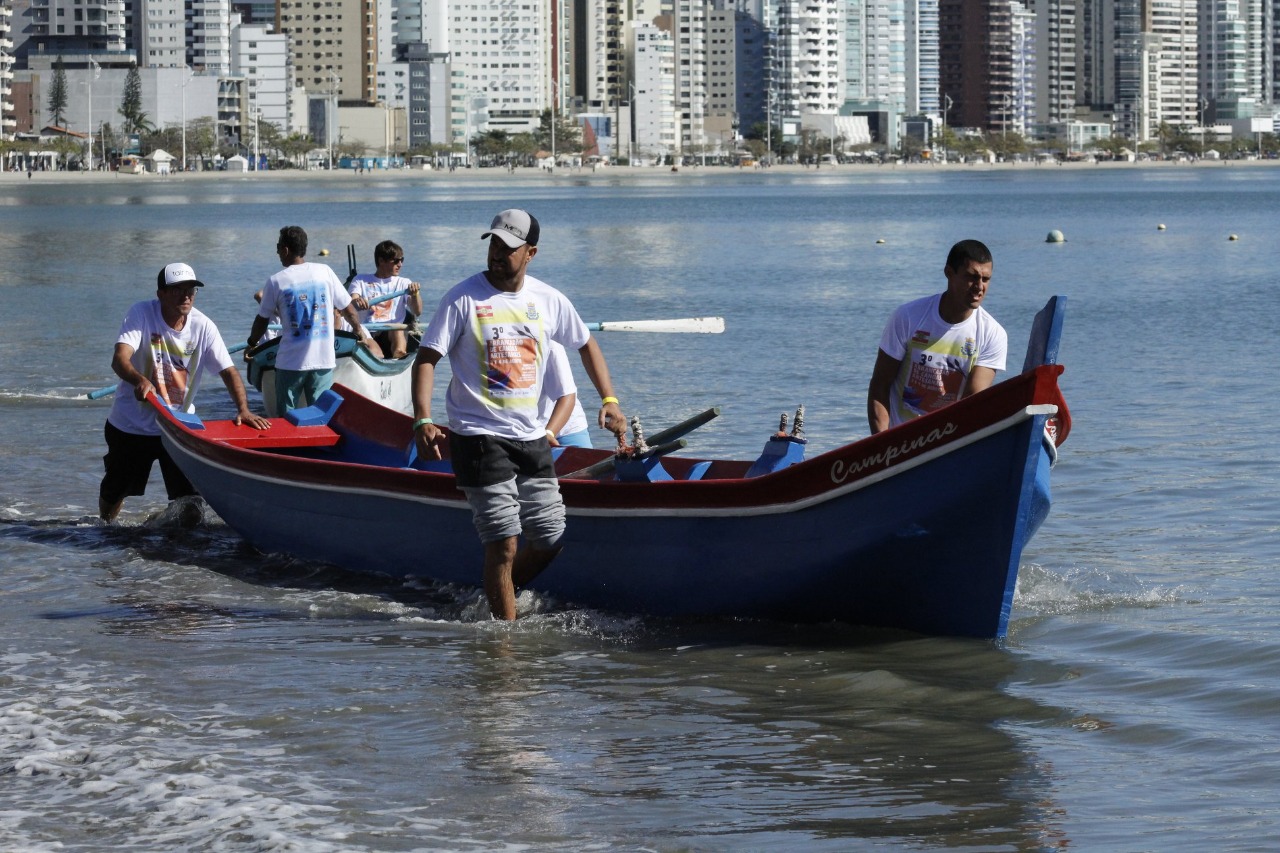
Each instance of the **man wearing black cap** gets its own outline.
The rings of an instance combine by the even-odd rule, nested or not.
[[[133,304],[120,327],[111,367],[120,380],[104,430],[108,451],[104,459],[106,472],[100,486],[99,509],[101,518],[109,522],[118,515],[125,497],[143,495],[154,461],[159,461],[170,501],[197,492],[162,447],[154,409],[145,397],[153,393],[172,407],[191,411],[201,370],[219,374],[238,410],[234,422],[258,429],[270,428],[270,422],[250,412],[241,378],[213,321],[193,306],[196,289],[204,286],[187,263],[170,263],[157,276],[157,298]]]
[[[439,443],[444,436],[430,415],[436,363],[447,354],[453,374],[447,393],[450,456],[458,487],[466,494],[485,553],[484,588],[494,617],[510,620],[516,617],[515,589],[531,582],[558,554],[566,517],[539,405],[551,341],[580,353],[585,370],[603,401],[597,421],[622,439],[627,423],[614,394],[604,355],[569,300],[562,293],[525,272],[538,251],[540,223],[526,211],[511,208],[498,214],[481,237],[488,240],[488,268],[457,284],[443,297],[421,341],[414,367],[414,433],[418,453],[425,459],[442,459]]]

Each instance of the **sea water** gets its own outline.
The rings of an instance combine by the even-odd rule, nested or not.
[[[1265,371],[1280,254],[1274,235],[1280,168],[1166,167],[760,171],[498,179],[436,175],[193,178],[134,176],[54,183],[49,175],[0,184],[0,850],[427,850],[1268,850],[1278,846],[1280,656],[1275,403]],[[724,414],[690,438],[698,456],[754,457],[783,412],[804,404],[811,454],[865,435],[865,392],[882,325],[895,304],[942,289],[946,248],[962,237],[987,241],[996,259],[987,306],[1009,331],[1011,369],[1020,367],[1033,313],[1054,293],[1069,298],[1061,357],[1074,426],[1054,475],[1054,510],[1026,551],[1008,639],[975,641],[727,620],[678,622],[583,610],[524,594],[525,618],[511,626],[490,621],[476,589],[354,578],[332,567],[255,552],[212,516],[193,530],[165,523],[159,474],[111,527],[94,520],[106,402],[82,396],[112,382],[108,363],[119,322],[130,303],[153,296],[155,273],[172,260],[190,262],[205,283],[196,300],[233,344],[248,335],[255,291],[274,270],[278,227],[299,223],[311,234],[311,255],[346,275],[348,243],[367,272],[377,240],[396,239],[429,300],[482,265],[488,218],[511,205],[539,216],[544,236],[530,271],[566,291],[588,321],[724,316],[724,335],[599,334],[620,398],[651,432],[715,404]],[[405,530],[428,564],[478,557],[434,552],[429,530]],[[944,482],[958,515],[981,515],[962,482]],[[231,411],[216,380],[201,393],[207,416]]]

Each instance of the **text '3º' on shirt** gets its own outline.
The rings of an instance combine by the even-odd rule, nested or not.
[[[462,435],[488,434],[516,440],[533,440],[545,434],[539,408],[551,340],[574,352],[588,343],[591,334],[568,298],[551,286],[527,274],[518,293],[498,291],[481,272],[454,286],[442,299],[420,345],[448,356],[453,376],[445,399],[450,429]]]
[[[904,304],[896,309],[886,325],[879,349],[903,364],[890,392],[890,425],[895,426],[955,402],[963,395],[967,378],[974,367],[987,367],[999,372],[1005,368],[1008,335],[998,322],[980,306],[965,320],[953,326],[939,315],[940,293]]]

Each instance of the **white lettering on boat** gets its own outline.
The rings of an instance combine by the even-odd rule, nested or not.
[[[832,464],[830,477],[834,483],[839,484],[844,482],[851,476],[876,468],[889,466],[900,458],[917,453],[955,433],[958,428],[954,423],[949,422],[943,426],[896,445],[889,446],[880,452],[860,459],[847,465],[843,460],[837,460]]]

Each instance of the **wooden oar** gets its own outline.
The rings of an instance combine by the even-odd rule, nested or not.
[[[674,442],[717,417],[721,411],[720,407],[712,407],[673,426],[655,433],[648,441],[651,448]],[[594,464],[565,475],[560,479],[587,478],[598,477],[612,470],[616,464],[617,456],[613,455]],[[664,450],[664,453],[679,448],[671,447]]]
[[[109,386],[87,393],[86,398],[90,400],[97,400],[109,396],[115,392],[118,386],[118,384]],[[229,354],[235,353],[246,349],[248,345],[246,341],[227,348]]]
[[[665,320],[618,321],[594,322],[586,324],[590,331],[618,331],[676,333],[722,333],[725,329],[724,319],[720,317],[697,317]]]

